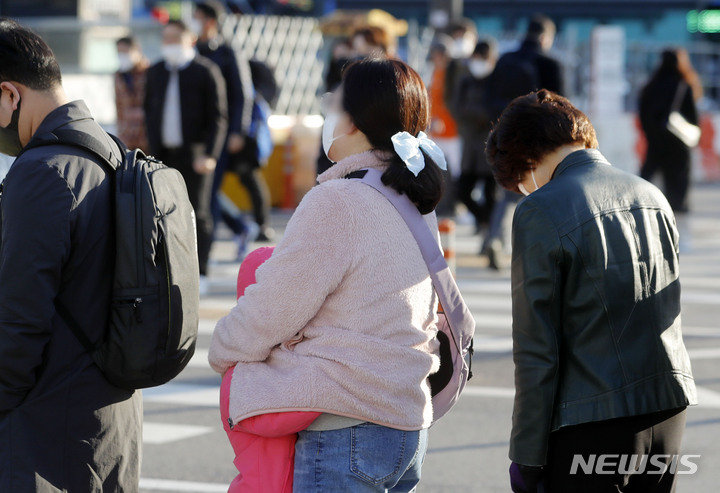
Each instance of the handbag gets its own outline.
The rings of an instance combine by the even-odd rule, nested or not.
[[[473,351],[473,337],[475,329],[475,320],[462,297],[438,243],[437,236],[433,234],[417,208],[408,197],[383,184],[381,178],[383,173],[377,169],[369,168],[349,175],[348,178],[361,178],[361,181],[379,191],[394,206],[406,223],[418,244],[429,271],[432,282],[443,310],[438,323],[437,339],[439,344],[440,370],[428,377],[428,383],[431,389],[434,422],[447,413],[457,401],[466,383],[472,376],[471,366]]]
[[[690,87],[681,81],[676,91],[670,113],[665,127],[684,144],[688,147],[692,148],[697,146],[700,140],[701,132],[700,127],[687,121],[685,117],[680,113],[679,109],[686,90]]]

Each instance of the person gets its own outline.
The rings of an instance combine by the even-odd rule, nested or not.
[[[455,215],[455,207],[456,197],[453,185],[453,180],[459,176],[462,148],[457,124],[446,101],[450,92],[454,92],[454,87],[448,85],[448,71],[453,60],[450,55],[452,47],[452,41],[447,35],[439,35],[431,47],[429,57],[433,67],[430,84],[428,89],[431,107],[431,124],[428,130],[429,135],[443,151],[448,163],[448,170],[444,173],[446,184],[446,191],[437,210],[439,215],[451,217]]]
[[[208,291],[207,272],[213,232],[213,220],[211,212],[211,192],[214,169],[225,142],[227,123],[227,103],[224,80],[218,67],[207,58],[197,55],[193,47],[193,35],[182,21],[173,20],[164,25],[162,45],[163,59],[148,68],[144,105],[150,150],[156,157],[168,165],[179,170],[185,180],[191,202],[195,210],[197,225],[200,284],[201,294]]]
[[[325,88],[327,93],[334,91],[341,81],[335,77],[342,77],[342,71],[350,62],[361,60],[367,57],[395,57],[394,49],[397,42],[385,28],[379,26],[365,25],[355,29],[347,40],[350,50],[346,54],[340,42],[339,54],[333,50],[330,68],[336,70],[334,74],[329,72],[325,82]],[[334,164],[327,157],[320,145],[316,165],[316,171],[319,176]],[[346,59],[339,58],[335,61],[335,54],[340,57],[347,55]]]
[[[463,145],[461,167],[461,173],[456,183],[456,187],[458,198],[473,216],[478,229],[487,227],[495,201],[496,183],[485,155],[485,144],[492,125],[487,104],[487,87],[497,59],[497,49],[494,40],[481,40],[476,46],[468,62],[468,74],[460,80],[454,103],[454,111]],[[483,182],[482,204],[473,198],[473,192],[479,180]]]
[[[249,62],[224,39],[219,32],[219,26],[226,9],[221,3],[209,1],[197,3],[193,15],[194,28],[198,35],[197,49],[198,53],[214,62],[220,69],[224,79],[227,91],[228,123],[227,141],[214,173],[211,203],[215,221],[223,219],[233,232],[238,243],[239,259],[243,256],[248,244],[256,238],[267,242],[273,234],[267,223],[270,205],[269,190],[262,176],[257,170],[259,163],[255,166],[249,159],[258,150],[250,135],[255,94]],[[247,189],[250,197],[256,226],[249,224],[238,214],[234,214],[222,207],[222,202],[218,198],[225,173],[230,170],[230,163],[239,163],[231,170],[237,173],[243,186]]]
[[[230,313],[216,324],[209,351],[209,363],[221,375],[235,364],[231,387],[230,416],[234,424],[252,416],[277,411],[312,411],[324,413],[306,430],[300,431],[296,447],[294,482],[295,491],[412,491],[419,481],[433,410],[427,376],[438,369],[439,360],[433,339],[435,334],[437,301],[426,265],[415,240],[399,213],[387,199],[359,180],[348,179],[371,167],[383,171],[383,183],[408,196],[435,231],[438,223],[432,212],[443,192],[441,168],[427,153],[437,154],[440,150],[421,133],[429,123],[429,101],[421,77],[405,63],[395,59],[371,58],[347,66],[341,86],[332,94],[323,132],[324,149],[335,165],[318,178],[319,183],[300,202],[271,258],[257,269],[257,283],[246,290]],[[419,147],[410,168],[395,151],[394,138]]]
[[[371,56],[383,56],[394,57],[394,42],[387,30],[381,27],[372,25],[368,25],[357,28],[350,37],[350,41],[354,58],[363,58]]]
[[[451,23],[447,29],[449,38],[443,37],[446,43],[447,48],[447,54],[449,58],[445,71],[445,83],[444,100],[447,107],[452,111],[456,96],[456,91],[459,85],[461,79],[468,75],[468,63],[479,40],[476,25],[471,19],[459,19]]]
[[[230,391],[234,368],[232,366],[223,376],[220,391],[220,411],[222,424],[235,453],[234,463],[239,473],[229,486],[229,493],[253,492],[293,493],[293,482],[295,446],[298,431],[306,429],[321,413],[315,412],[287,412],[262,414],[245,419],[231,426],[229,413]],[[246,289],[256,283],[256,269],[272,256],[273,247],[263,247],[250,252],[241,263],[237,281],[237,298],[243,296]]]
[[[662,52],[660,64],[643,90],[640,99],[640,121],[648,143],[647,154],[642,166],[640,175],[650,181],[659,170],[663,174],[664,192],[675,214],[682,214],[688,211],[688,191],[690,183],[691,159],[691,149],[667,129],[668,115],[673,111],[677,111],[691,124],[698,125],[699,121],[696,103],[702,96],[702,87],[698,75],[693,69],[687,52],[682,49],[667,49]]]
[[[511,101],[532,91],[543,88],[561,95],[565,95],[565,87],[562,64],[548,54],[554,43],[556,32],[556,26],[550,18],[537,13],[530,20],[527,27],[525,37],[518,50],[504,54],[497,62],[489,87],[488,106],[492,121],[496,121],[502,112]],[[502,259],[504,231],[504,226],[508,212],[518,201],[521,196],[511,191],[503,190],[501,199],[494,207],[491,216],[489,229],[480,249],[480,254],[487,254],[490,268],[494,270],[501,270],[504,266]]]
[[[352,44],[348,38],[341,38],[333,45],[324,78],[324,87],[327,92],[332,92],[339,86],[342,80],[342,73],[344,68],[350,61],[353,56]]]
[[[83,100],[69,102],[63,90],[60,69],[54,54],[43,39],[12,19],[0,18],[0,152],[17,157],[2,186],[0,242],[0,444],[0,492],[60,491],[138,491],[142,443],[142,393],[119,388],[109,383],[59,313],[59,305],[74,318],[83,320],[88,340],[97,344],[105,335],[109,320],[114,261],[113,183],[99,158],[82,149],[60,143],[33,148],[35,144],[56,138],[52,132],[62,127],[107,143],[107,155],[120,161],[122,152],[93,118]]]
[[[146,73],[149,63],[142,53],[139,44],[134,37],[124,37],[117,40],[116,45],[118,56],[118,70],[114,75],[115,98],[117,117],[117,135],[129,149],[138,148],[147,151],[148,147],[143,106]]]
[[[512,267],[513,358],[515,366],[515,395],[510,443],[511,483],[514,492],[555,491],[592,492],[639,491],[646,493],[674,491],[675,470],[640,466],[641,457],[669,464],[669,457],[679,453],[688,406],[698,403],[689,357],[682,340],[680,287],[678,265],[678,235],[671,207],[661,192],[645,180],[612,167],[598,149],[595,131],[587,117],[566,99],[545,89],[517,98],[503,113],[489,137],[486,150],[500,186],[528,196],[519,202],[513,218]],[[571,469],[578,457],[585,461],[603,454],[616,454],[627,459],[625,466],[603,468],[607,475]]]

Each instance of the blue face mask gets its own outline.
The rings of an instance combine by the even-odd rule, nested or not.
[[[518,182],[518,189],[526,196],[533,192],[528,191],[525,187],[521,181],[519,184]],[[533,170],[531,170],[531,174],[532,180],[535,186],[535,191],[539,188],[536,181]]]

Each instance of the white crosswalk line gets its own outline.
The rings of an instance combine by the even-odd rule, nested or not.
[[[513,398],[515,394],[514,388],[508,387],[496,387],[468,385],[463,389],[462,396],[469,397]],[[715,391],[701,386],[697,386],[698,402],[698,407],[705,408],[720,409],[720,392]]]
[[[143,442],[146,444],[162,444],[185,439],[205,434],[214,431],[212,427],[180,424],[159,423],[143,421]]]
[[[490,336],[476,335],[474,338],[473,346],[476,353],[506,353],[512,351],[512,338],[507,336]]]
[[[184,492],[197,493],[226,493],[228,489],[229,485],[225,484],[172,480],[160,479],[140,478],[140,491],[156,491],[184,493]]]
[[[482,311],[474,309],[472,303],[468,303],[468,306],[476,321],[476,333],[480,334],[484,331],[489,330],[497,330],[509,333],[512,327],[512,317],[509,313],[505,314],[501,314],[483,313]]]
[[[193,356],[187,366],[193,368],[203,368],[210,369],[210,366],[208,362],[208,349],[196,347],[195,352]]]
[[[201,334],[210,335],[213,333],[216,323],[217,325],[217,320],[207,319],[199,319],[198,333]]]
[[[720,292],[713,293],[711,292],[706,292],[683,290],[681,294],[681,304],[704,304],[716,306],[720,305]]]
[[[713,359],[720,359],[720,348],[697,348],[695,349],[689,349],[688,351],[691,361]]]
[[[143,390],[143,397],[146,402],[159,403],[168,403],[185,405],[217,408],[219,405],[219,386],[220,382],[218,378],[218,386],[210,385],[206,385],[175,383],[171,382],[161,386]]]

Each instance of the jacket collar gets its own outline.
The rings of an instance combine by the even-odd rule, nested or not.
[[[59,127],[70,123],[82,120],[93,120],[91,113],[83,100],[77,100],[65,104],[55,109],[48,114],[41,123],[32,137],[31,141],[36,138],[53,131]]]
[[[343,159],[331,167],[317,178],[318,183],[323,183],[330,180],[343,178],[347,175],[355,171],[366,168],[386,169],[389,165],[387,161],[390,157],[391,153],[383,151],[371,150],[349,156]]]
[[[574,152],[565,157],[559,164],[555,170],[551,179],[554,179],[564,173],[570,168],[581,165],[592,164],[602,164],[611,165],[598,149],[582,149]]]

